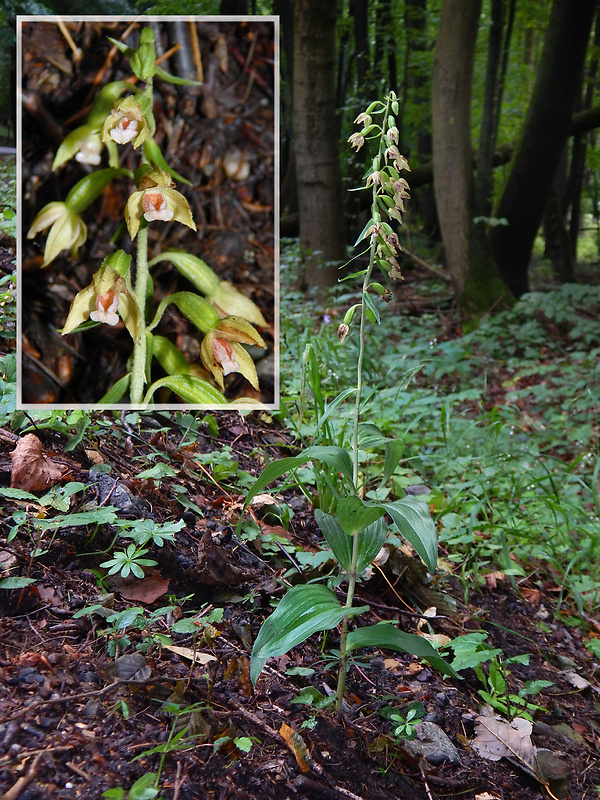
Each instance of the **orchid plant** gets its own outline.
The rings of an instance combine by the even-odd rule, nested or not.
[[[133,342],[127,371],[98,402],[111,405],[128,400],[132,406],[144,407],[151,403],[157,390],[166,387],[187,404],[213,407],[226,403],[224,376],[238,371],[258,390],[256,366],[243,345],[267,346],[255,326],[266,327],[265,319],[256,304],[218,276],[203,260],[188,252],[169,250],[149,260],[148,227],[174,221],[196,231],[196,224],[188,201],[175,182],[191,184],[168,165],[155,140],[156,124],[153,112],[154,79],[190,86],[197,82],[170,75],[157,64],[153,30],[149,26],[142,29],[136,49],[111,38],[111,42],[128,58],[137,82],[115,81],[104,86],[95,99],[85,123],[68,134],[57,151],[51,168],[56,171],[72,158],[82,164],[97,168],[80,179],[63,200],[49,203],[35,217],[26,236],[31,239],[48,229],[42,266],[47,268],[62,251],[69,251],[73,260],[88,236],[83,214],[113,180],[122,179],[134,184],[123,211],[128,237],[135,246],[135,259],[127,252],[129,244],[109,255],[93,275],[90,284],[76,294],[61,332],[64,337],[101,325],[116,326],[123,323]],[[204,336],[200,350],[201,364],[191,363],[170,339],[156,332],[167,306],[174,305]],[[196,291],[181,291],[166,296],[154,310],[151,268],[160,261],[168,262],[191,283]],[[121,167],[119,148],[132,148],[140,163],[134,170]],[[159,363],[166,376],[151,382],[152,359]],[[100,167],[106,149],[108,167]]]
[[[244,511],[255,496],[277,478],[312,461],[335,472],[336,480],[333,514],[316,508],[315,519],[341,570],[328,586],[314,582],[299,584],[290,588],[261,628],[253,645],[250,675],[255,684],[268,658],[281,656],[316,632],[339,628],[339,663],[336,708],[342,710],[344,690],[352,651],[360,648],[377,647],[403,651],[424,659],[447,675],[457,677],[455,670],[440,657],[430,642],[421,636],[404,632],[393,621],[352,628],[351,623],[370,607],[354,604],[355,592],[362,575],[383,547],[390,527],[407,540],[432,573],[437,563],[437,535],[428,506],[416,497],[408,496],[389,502],[365,500],[366,486],[360,460],[370,451],[384,448],[382,487],[401,461],[403,450],[403,440],[386,436],[371,422],[362,421],[363,405],[363,361],[366,343],[366,325],[380,323],[380,313],[374,298],[378,296],[389,303],[391,290],[371,278],[376,266],[390,279],[402,278],[398,256],[402,248],[391,223],[402,223],[409,186],[401,173],[409,171],[409,165],[398,149],[399,135],[395,120],[400,104],[392,91],[385,102],[375,101],[354,121],[362,127],[349,138],[351,145],[359,150],[370,140],[376,142],[376,150],[362,188],[371,191],[371,217],[355,243],[368,242],[369,263],[367,268],[344,279],[362,278],[361,301],[348,309],[338,331],[340,342],[345,340],[358,316],[359,353],[355,386],[343,390],[325,409],[317,425],[317,430],[342,402],[354,395],[352,434],[348,446],[313,445],[298,455],[284,458],[267,465],[246,496]],[[340,603],[335,590],[342,583],[347,583],[346,599]]]

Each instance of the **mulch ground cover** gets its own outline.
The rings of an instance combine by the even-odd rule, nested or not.
[[[129,417],[116,413],[93,416],[83,443],[65,453],[66,436],[49,430],[31,428],[43,444],[43,458],[65,471],[60,482],[81,481],[87,488],[74,496],[71,512],[114,504],[120,516],[186,522],[174,541],[149,551],[158,563],[147,580],[114,580],[98,565],[107,558],[117,530],[108,525],[65,526],[43,536],[26,524],[11,538],[16,512],[51,516],[57,512],[6,496],[0,536],[0,568],[5,575],[29,575],[36,583],[0,593],[0,791],[5,799],[98,798],[108,787],[130,787],[143,773],[161,771],[161,796],[168,800],[190,798],[354,798],[370,799],[458,797],[507,800],[551,796],[534,777],[507,759],[485,761],[472,746],[481,687],[472,669],[463,671],[463,680],[447,679],[409,655],[376,651],[361,653],[349,674],[343,714],[294,702],[303,687],[311,686],[325,697],[335,690],[337,631],[315,636],[280,658],[269,661],[255,688],[249,682],[248,659],[253,640],[286,582],[303,580],[294,568],[294,553],[319,549],[320,537],[306,499],[290,489],[282,496],[295,513],[286,529],[266,508],[254,510],[259,535],[253,541],[237,538],[234,529],[244,497],[201,456],[230,448],[241,470],[255,476],[263,466],[255,442],[273,458],[290,453],[285,434],[257,415],[218,414],[185,439],[191,420],[159,413]],[[599,781],[600,706],[597,665],[583,645],[580,621],[564,609],[560,620],[553,618],[553,582],[521,586],[520,597],[502,576],[464,601],[463,586],[439,577],[426,587],[416,558],[398,552],[406,572],[400,579],[385,567],[359,586],[357,602],[372,604],[359,624],[397,618],[402,629],[457,636],[477,629],[489,632],[489,643],[509,656],[530,653],[529,665],[511,664],[510,691],[517,692],[528,679],[552,682],[534,700],[546,710],[534,713],[533,742],[558,758],[549,788],[556,797],[594,798]],[[421,703],[433,731],[443,731],[449,739],[421,757],[393,735],[395,724],[380,713],[385,706],[403,714],[412,701]],[[113,613],[137,606],[147,615],[165,605],[175,606],[168,616],[108,634],[105,616],[76,613],[97,603]],[[202,609],[205,614],[216,608],[224,609],[221,621],[199,629],[202,635],[172,634],[174,650],[163,639],[174,619]],[[0,481],[8,487],[17,435],[0,428]],[[156,479],[138,479],[139,470],[161,460],[174,466],[176,474]],[[434,597],[438,614],[424,627],[422,613]],[[106,486],[91,469],[94,464],[111,468]],[[167,745],[186,725],[189,741]],[[588,616],[586,629],[600,633],[600,622]]]

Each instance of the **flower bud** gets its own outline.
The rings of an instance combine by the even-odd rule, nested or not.
[[[341,343],[343,343],[348,334],[350,330],[349,326],[345,323],[341,323],[338,328],[337,334],[339,339]]]
[[[84,125],[74,130],[67,135],[59,147],[52,164],[52,171],[54,171],[75,156],[76,160],[81,163],[87,163],[96,166],[100,164],[101,158],[100,154],[103,146],[98,133],[94,131],[90,125]]]
[[[50,231],[45,245],[43,267],[48,266],[58,255],[63,250],[70,249],[72,259],[76,256],[79,247],[87,240],[87,227],[79,215],[70,209],[66,203],[56,201],[48,204],[37,214],[27,234],[27,238],[33,238],[41,231],[49,227]]]

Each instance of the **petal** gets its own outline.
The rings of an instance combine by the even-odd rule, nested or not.
[[[217,334],[220,338],[228,341],[237,342],[248,344],[254,344],[266,349],[266,344],[260,335],[250,323],[238,316],[229,316],[221,320],[216,329]]]
[[[129,233],[132,240],[134,239],[138,231],[143,214],[142,200],[144,193],[143,191],[135,191],[129,198],[126,205],[125,214],[125,218]]]
[[[27,238],[33,238],[41,231],[52,225],[62,216],[67,214],[68,210],[66,205],[62,202],[55,201],[46,205],[36,216],[27,234]]]
[[[190,208],[188,202],[182,194],[174,189],[164,188],[162,193],[166,200],[168,206],[174,213],[174,219],[196,231],[197,229],[192,217]]]
[[[45,246],[43,268],[55,259],[61,251],[71,249],[72,255],[75,255],[80,245],[84,243],[87,237],[87,228],[79,216],[73,212],[69,211],[65,215],[57,220],[51,227]]]
[[[81,324],[89,319],[90,315],[96,307],[96,291],[93,285],[91,284],[78,293],[73,300],[67,319],[63,328],[60,334],[65,335],[71,332]]]

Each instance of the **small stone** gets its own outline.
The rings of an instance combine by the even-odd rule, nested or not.
[[[409,754],[416,758],[424,757],[431,765],[438,765],[446,762],[460,764],[460,757],[457,749],[445,733],[436,723],[424,721],[416,727],[417,738],[411,741],[403,740],[402,744]]]
[[[542,748],[537,748],[536,755],[537,769],[540,776],[545,780],[553,794],[560,800],[566,800],[569,795],[569,781],[570,769],[568,764],[553,751]]]

